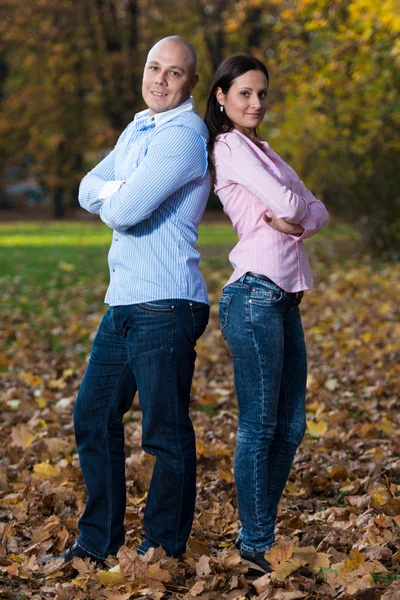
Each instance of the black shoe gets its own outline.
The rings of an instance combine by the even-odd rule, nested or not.
[[[92,555],[79,546],[76,541],[71,547],[67,549],[63,555],[57,556],[50,556],[42,558],[42,565],[46,565],[51,561],[59,559],[63,559],[64,563],[67,563],[73,560],[74,557],[76,557],[84,559],[88,558],[94,562],[99,565],[104,565],[104,560],[98,558]]]
[[[273,570],[268,562],[264,556],[265,552],[249,552],[240,549],[240,541],[239,544],[239,550],[242,561],[244,564],[248,565],[249,569],[248,568],[247,576],[253,578],[260,577],[267,573],[269,573]]]

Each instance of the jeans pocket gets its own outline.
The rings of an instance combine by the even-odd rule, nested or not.
[[[259,306],[264,306],[274,304],[281,302],[284,296],[284,293],[277,285],[276,288],[265,288],[263,289],[251,287],[250,289],[249,296],[249,302],[254,305]]]
[[[223,293],[221,297],[219,305],[220,328],[222,332],[226,326],[228,322],[229,312],[229,307],[232,297],[232,293]]]
[[[196,340],[198,340],[204,332],[208,323],[210,309],[208,305],[204,303],[198,302],[190,302],[189,305],[192,316],[194,328],[195,336]]]
[[[173,313],[175,308],[175,302],[172,300],[159,300],[155,301],[139,303],[136,306],[140,309],[147,312],[158,313]]]

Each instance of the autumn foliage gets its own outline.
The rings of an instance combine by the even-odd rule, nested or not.
[[[86,560],[74,559],[73,565],[40,566],[43,555],[60,553],[77,537],[77,522],[84,506],[85,492],[73,435],[72,410],[94,334],[104,308],[102,303],[107,279],[105,260],[107,242],[96,243],[96,228],[73,230],[74,234],[55,229],[58,246],[38,237],[40,228],[11,224],[2,230],[4,246],[0,250],[3,268],[0,333],[0,378],[2,421],[0,428],[0,596],[6,600],[90,600],[100,599],[127,600],[132,598],[227,599],[323,600],[334,599],[398,600],[400,591],[400,493],[399,342],[400,270],[398,265],[371,261],[343,236],[330,239],[328,235],[308,244],[316,279],[315,289],[302,300],[302,312],[308,345],[309,365],[307,416],[308,428],[287,484],[278,519],[277,544],[267,555],[274,572],[250,583],[233,543],[239,529],[232,469],[237,415],[230,356],[218,328],[217,306],[220,290],[230,273],[227,245],[201,246],[203,268],[212,301],[211,321],[198,346],[198,362],[194,381],[192,415],[197,435],[198,487],[196,515],[186,555],[180,560],[167,558],[160,549],[144,560],[136,555],[152,461],[141,449],[141,414],[136,400],[125,421],[127,487],[126,546],[101,569]]]
[[[398,88],[400,57],[400,11],[396,0],[182,0],[174,0],[61,0],[2,0],[0,4],[0,161],[2,168],[24,164],[43,188],[57,216],[61,216],[68,206],[76,206],[76,188],[81,177],[116,141],[118,135],[137,111],[143,108],[140,89],[142,67],[148,50],[157,39],[173,33],[185,36],[197,48],[200,82],[194,92],[198,111],[202,116],[212,75],[222,59],[236,52],[251,52],[266,63],[270,72],[269,108],[262,129],[263,136],[302,176],[311,190],[329,204],[329,208],[359,227],[370,248],[397,255],[399,247],[400,211],[398,188],[398,158],[400,131]]]

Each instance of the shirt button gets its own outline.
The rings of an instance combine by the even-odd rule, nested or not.
[[[115,269],[112,269],[113,272],[115,272]]]
[[[115,241],[118,241],[118,238],[115,238]]]

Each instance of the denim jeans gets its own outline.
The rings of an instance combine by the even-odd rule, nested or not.
[[[306,352],[299,307],[301,295],[287,293],[271,281],[266,281],[252,275],[247,274],[224,289],[220,302],[220,314],[221,330],[228,343],[233,358],[234,376],[239,413],[234,469],[239,515],[242,525],[239,539],[242,549],[252,553],[270,549],[275,540],[274,531],[278,505],[292,465],[296,450],[305,433]]]
[[[89,363],[74,407],[74,421],[77,446],[87,491],[86,508],[79,522],[81,534],[77,542],[86,551],[99,558],[116,553],[124,543],[124,522],[126,496],[123,415],[129,410],[137,390],[142,413],[142,448],[156,457],[144,515],[145,538],[154,546],[161,545],[169,556],[178,556],[183,553],[191,529],[195,504],[196,474],[195,436],[189,415],[190,391],[196,355],[194,346],[208,323],[209,308],[206,304],[179,299],[158,301],[132,305],[111,307],[104,316],[94,341]]]

